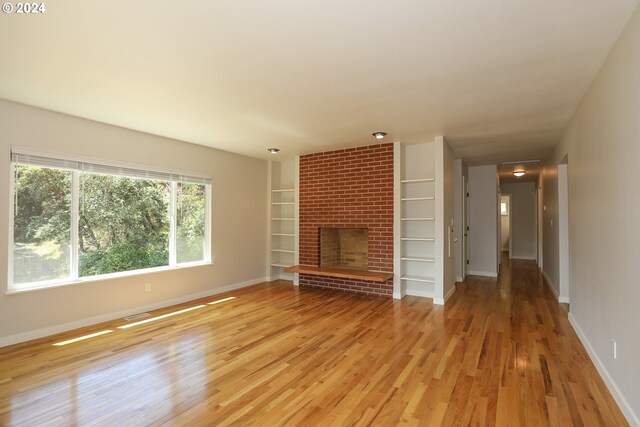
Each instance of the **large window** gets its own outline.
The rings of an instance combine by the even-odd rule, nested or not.
[[[210,179],[176,174],[12,153],[13,173],[13,242],[10,264],[9,291],[15,291],[45,287],[83,280],[88,277],[129,272],[151,268],[176,266],[210,261],[209,220]]]

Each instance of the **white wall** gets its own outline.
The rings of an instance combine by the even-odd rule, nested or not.
[[[0,100],[0,174],[3,178],[0,185],[0,200],[9,201],[10,150],[12,145],[29,148],[123,162],[202,173],[212,177],[212,254],[214,264],[40,290],[10,295],[0,292],[0,346],[137,312],[142,308],[149,309],[217,292],[226,288],[260,282],[264,279],[266,269],[267,237],[267,162],[164,138]],[[8,208],[0,211],[0,276],[5,290],[8,264],[8,237],[9,227]],[[144,283],[152,283],[152,292],[144,292]]]
[[[537,248],[536,223],[536,207],[535,182],[523,182],[521,183],[509,183],[501,185],[502,193],[506,193],[511,194],[511,227],[510,231],[511,245],[511,258],[518,259],[526,259],[535,260]]]
[[[470,217],[469,246],[469,274],[496,277],[498,272],[498,236],[497,217],[498,213],[497,172],[497,166],[492,164],[487,166],[473,166],[468,168],[469,178],[469,213]]]
[[[640,335],[637,328],[640,323],[640,287],[638,283],[638,271],[640,224],[640,198],[638,194],[640,146],[640,8],[634,14],[579,105],[561,141],[557,146],[549,162],[551,172],[568,155],[569,208],[570,288],[571,301],[569,318],[619,405],[632,425],[640,426]],[[617,341],[617,360],[612,356],[612,339]],[[552,199],[547,193],[554,185],[545,186],[545,204]],[[545,252],[545,272],[549,266],[547,259],[550,254]],[[545,239],[553,234],[545,227]]]
[[[501,247],[502,251],[508,251],[509,247],[509,239],[510,235],[509,224],[509,215],[504,215],[500,214],[501,218]],[[504,189],[501,198],[501,203],[507,203],[508,206],[510,202],[509,197],[504,195]]]

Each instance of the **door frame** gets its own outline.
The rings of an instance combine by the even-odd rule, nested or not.
[[[469,217],[468,213],[469,209],[468,206],[469,196],[468,198],[469,185],[468,178],[463,175],[462,180],[462,227],[462,280],[464,281],[468,274],[468,248],[469,250],[468,238],[469,230],[468,232]]]

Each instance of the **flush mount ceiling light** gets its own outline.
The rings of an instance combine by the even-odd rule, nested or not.
[[[513,171],[513,175],[517,177],[521,177],[525,175],[525,171],[521,169],[520,169]]]
[[[267,150],[270,154],[274,154],[274,155],[279,153],[280,149],[276,148],[268,148]]]
[[[388,134],[385,132],[377,131],[372,134],[376,139],[382,139]]]

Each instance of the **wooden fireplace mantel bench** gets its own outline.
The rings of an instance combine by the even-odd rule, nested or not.
[[[296,266],[285,267],[283,271],[297,273],[321,276],[370,281],[379,282],[385,282],[393,278],[393,273],[377,272],[358,270],[335,268],[320,267],[303,265],[294,265]]]

